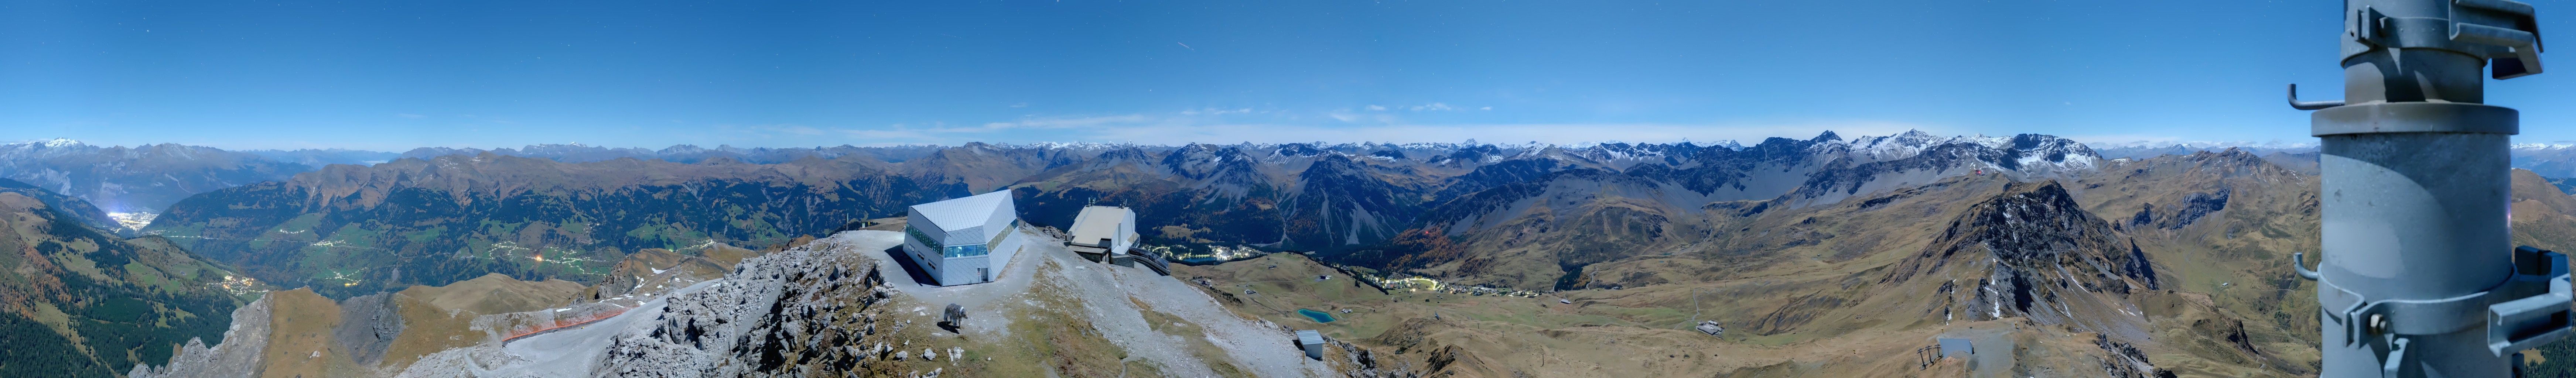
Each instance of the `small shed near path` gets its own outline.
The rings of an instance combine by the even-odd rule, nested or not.
[[[1938,338],[1937,341],[1941,350],[1940,354],[1941,358],[1959,357],[1964,358],[1973,354],[1973,346],[1970,339],[1962,338]]]
[[[1323,356],[1323,338],[1317,330],[1300,330],[1295,332],[1300,347],[1310,359],[1322,360]]]

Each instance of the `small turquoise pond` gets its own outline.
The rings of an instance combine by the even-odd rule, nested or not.
[[[1305,316],[1319,323],[1328,323],[1336,320],[1333,316],[1327,313],[1308,309],[1302,309],[1302,308],[1296,311],[1301,315]]]

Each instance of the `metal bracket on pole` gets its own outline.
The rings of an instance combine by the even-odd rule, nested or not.
[[[2488,306],[2488,348],[2497,356],[2538,346],[2567,336],[2571,330],[2571,304],[2576,304],[2576,293],[2572,293],[2566,255],[2525,246],[2516,249],[2518,271],[2510,285],[2525,291],[2547,290]]]
[[[2293,253],[2294,268],[2301,277],[2319,281],[2330,292],[2354,301],[2336,313],[2348,327],[2346,343],[2357,342],[2364,335],[2424,335],[2449,333],[2485,322],[2488,327],[2488,348],[2493,355],[2500,356],[2557,340],[2576,332],[2576,311],[2570,311],[2576,303],[2576,280],[2571,280],[2565,254],[2525,246],[2516,249],[2513,277],[2487,290],[2455,297],[2427,300],[2407,300],[2399,299],[2369,300],[2317,277],[2317,273],[2304,267],[2304,253]],[[2390,363],[2397,353],[2392,349]]]
[[[2528,4],[2509,0],[2453,0],[2451,9],[2452,19],[2459,22],[2453,24],[2448,40],[2465,44],[2489,46],[2486,56],[2491,62],[2491,78],[2508,79],[2542,73],[2539,57],[2541,46],[2534,7]]]
[[[2320,272],[2306,268],[2303,252],[2293,253],[2294,269],[2295,273],[2300,277],[2312,281],[2318,281],[2321,277]]]
[[[2388,353],[2382,364],[2382,377],[2400,377],[2399,372],[2404,365],[2406,349],[2411,340],[2404,337],[2394,337],[2390,344]]]

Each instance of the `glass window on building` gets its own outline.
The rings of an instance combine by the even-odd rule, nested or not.
[[[937,240],[932,238],[927,234],[913,227],[907,226],[906,229],[907,233],[914,240],[932,249],[942,249],[942,244]]]
[[[944,257],[950,258],[979,256],[986,255],[988,252],[985,245],[978,244],[976,245],[948,246],[943,251]]]

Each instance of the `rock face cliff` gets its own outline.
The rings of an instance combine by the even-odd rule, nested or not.
[[[592,371],[595,377],[803,377],[859,373],[864,376],[887,376],[897,373],[870,365],[898,349],[873,336],[882,331],[900,330],[904,323],[880,322],[881,305],[889,296],[875,261],[857,254],[797,250],[748,259],[716,286],[672,297],[660,316],[650,324],[618,334]]]
[[[209,346],[204,339],[192,339],[180,349],[165,365],[137,364],[126,375],[131,378],[256,378],[262,367],[260,355],[266,352],[271,329],[270,325],[274,302],[266,297],[234,310],[230,318],[237,324],[224,332],[219,344]]]
[[[2116,298],[2136,291],[2160,289],[2158,273],[2145,254],[2114,232],[2110,223],[2084,211],[2060,183],[2051,181],[2032,183],[2012,183],[2000,195],[1977,204],[1952,221],[1942,235],[1925,249],[1895,265],[1881,282],[1900,283],[1920,279],[1959,279],[1960,304],[1945,311],[1978,319],[2025,316],[2048,323],[2091,322],[2086,317],[2120,314],[2125,301],[2104,301],[2102,297]],[[2109,331],[2116,322],[2095,324]]]

